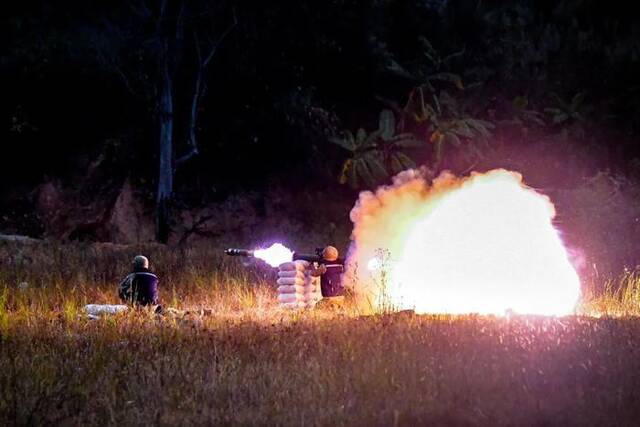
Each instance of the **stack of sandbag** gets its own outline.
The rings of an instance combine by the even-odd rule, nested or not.
[[[313,308],[322,297],[320,288],[319,277],[311,276],[312,267],[308,261],[293,261],[284,263],[279,266],[278,277],[277,281],[278,287],[278,301],[281,307],[290,309],[307,308]]]
[[[124,305],[93,304],[87,304],[84,308],[87,314],[88,318],[93,319],[99,319],[103,315],[115,314],[126,311],[128,310],[128,306]]]

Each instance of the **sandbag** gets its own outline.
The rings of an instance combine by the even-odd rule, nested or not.
[[[121,312],[127,311],[129,307],[126,305],[119,305],[97,304],[89,304],[84,307],[85,312],[90,316],[99,316],[105,314],[115,314]]]
[[[298,285],[282,285],[277,288],[278,293],[280,294],[299,293],[301,294],[305,292],[305,290],[304,286]]]
[[[297,270],[291,270],[287,271],[280,271],[278,272],[278,276],[279,278],[283,278],[298,277],[302,279],[305,279],[305,275],[303,271]]]
[[[309,265],[310,264],[306,261],[301,261],[297,260],[299,261],[286,262],[282,264],[280,264],[279,269],[281,271],[304,271]]]
[[[303,286],[304,284],[304,280],[300,278],[294,277],[290,278],[281,278],[277,279],[277,285],[296,285]]]
[[[290,309],[298,309],[312,307],[315,303],[315,299],[308,297],[305,301],[304,293],[309,293],[314,291],[316,287],[309,289],[309,285],[314,282],[314,278],[310,277],[309,262],[305,261],[293,261],[284,263],[279,266],[278,277],[277,281],[278,287],[278,300],[281,308]]]

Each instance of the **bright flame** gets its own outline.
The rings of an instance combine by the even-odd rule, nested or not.
[[[292,261],[293,256],[293,252],[286,247],[280,243],[273,243],[269,248],[265,249],[258,249],[253,252],[254,257],[258,258],[264,261],[272,267],[276,267],[283,263]]]
[[[580,282],[557,232],[551,223],[556,211],[548,198],[523,184],[521,175],[503,170],[496,170],[483,174],[474,174],[466,179],[458,179],[449,174],[443,174],[430,185],[415,171],[407,171],[395,178],[394,186],[381,188],[376,193],[364,192],[352,212],[354,224],[353,244],[350,253],[348,274],[355,278],[356,288],[379,308],[383,303],[399,308],[414,308],[417,312],[440,313],[477,313],[501,315],[508,311],[525,314],[559,315],[572,313],[580,294]],[[384,261],[380,259],[378,248],[387,249],[388,257]]]
[[[369,260],[367,264],[367,267],[369,271],[378,271],[383,267],[381,259],[378,257],[374,257]]]

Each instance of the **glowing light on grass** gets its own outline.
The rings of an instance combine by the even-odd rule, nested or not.
[[[263,249],[258,249],[253,252],[254,257],[258,258],[264,261],[272,267],[276,267],[283,263],[292,261],[293,256],[293,252],[289,249],[280,243],[273,243],[269,248]]]
[[[418,312],[459,314],[463,313],[504,314],[508,310],[518,313],[556,315],[572,313],[580,294],[580,282],[557,232],[552,225],[555,209],[549,198],[524,185],[519,174],[501,169],[482,174],[475,174],[466,179],[458,179],[449,174],[438,177],[431,186],[413,170],[397,178],[393,186],[380,189],[375,193],[364,193],[351,214],[355,224],[349,274],[363,278],[358,285],[375,305],[388,304],[400,308],[413,308]],[[388,250],[392,261],[387,264],[382,281],[374,252],[380,246]],[[357,265],[366,266],[360,272]]]

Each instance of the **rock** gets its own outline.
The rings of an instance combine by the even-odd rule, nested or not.
[[[32,238],[27,236],[19,235],[10,235],[0,234],[0,241],[10,242],[25,243],[35,243],[41,241],[38,239]]]
[[[47,181],[40,185],[36,190],[35,206],[37,215],[44,227],[45,235],[57,236],[64,232],[64,215],[63,213],[64,207],[69,205],[65,203],[64,192],[61,183],[56,179],[51,181]]]
[[[154,237],[153,221],[145,214],[143,206],[135,197],[133,189],[128,178],[123,185],[112,209],[107,225],[109,232],[110,241],[123,244],[138,243],[152,241]]]
[[[44,182],[38,189],[36,195],[36,210],[45,230],[45,236],[63,239],[87,241],[107,241],[119,244],[134,244],[153,241],[154,235],[153,219],[151,214],[146,214],[143,205],[136,197],[132,186],[129,180],[125,181],[120,189],[104,189],[97,193],[89,190],[69,187],[64,187],[58,180]]]
[[[36,191],[37,193],[36,208],[40,215],[44,218],[55,216],[56,213],[64,204],[62,187],[59,181],[54,180],[52,181],[48,181],[40,185]]]

